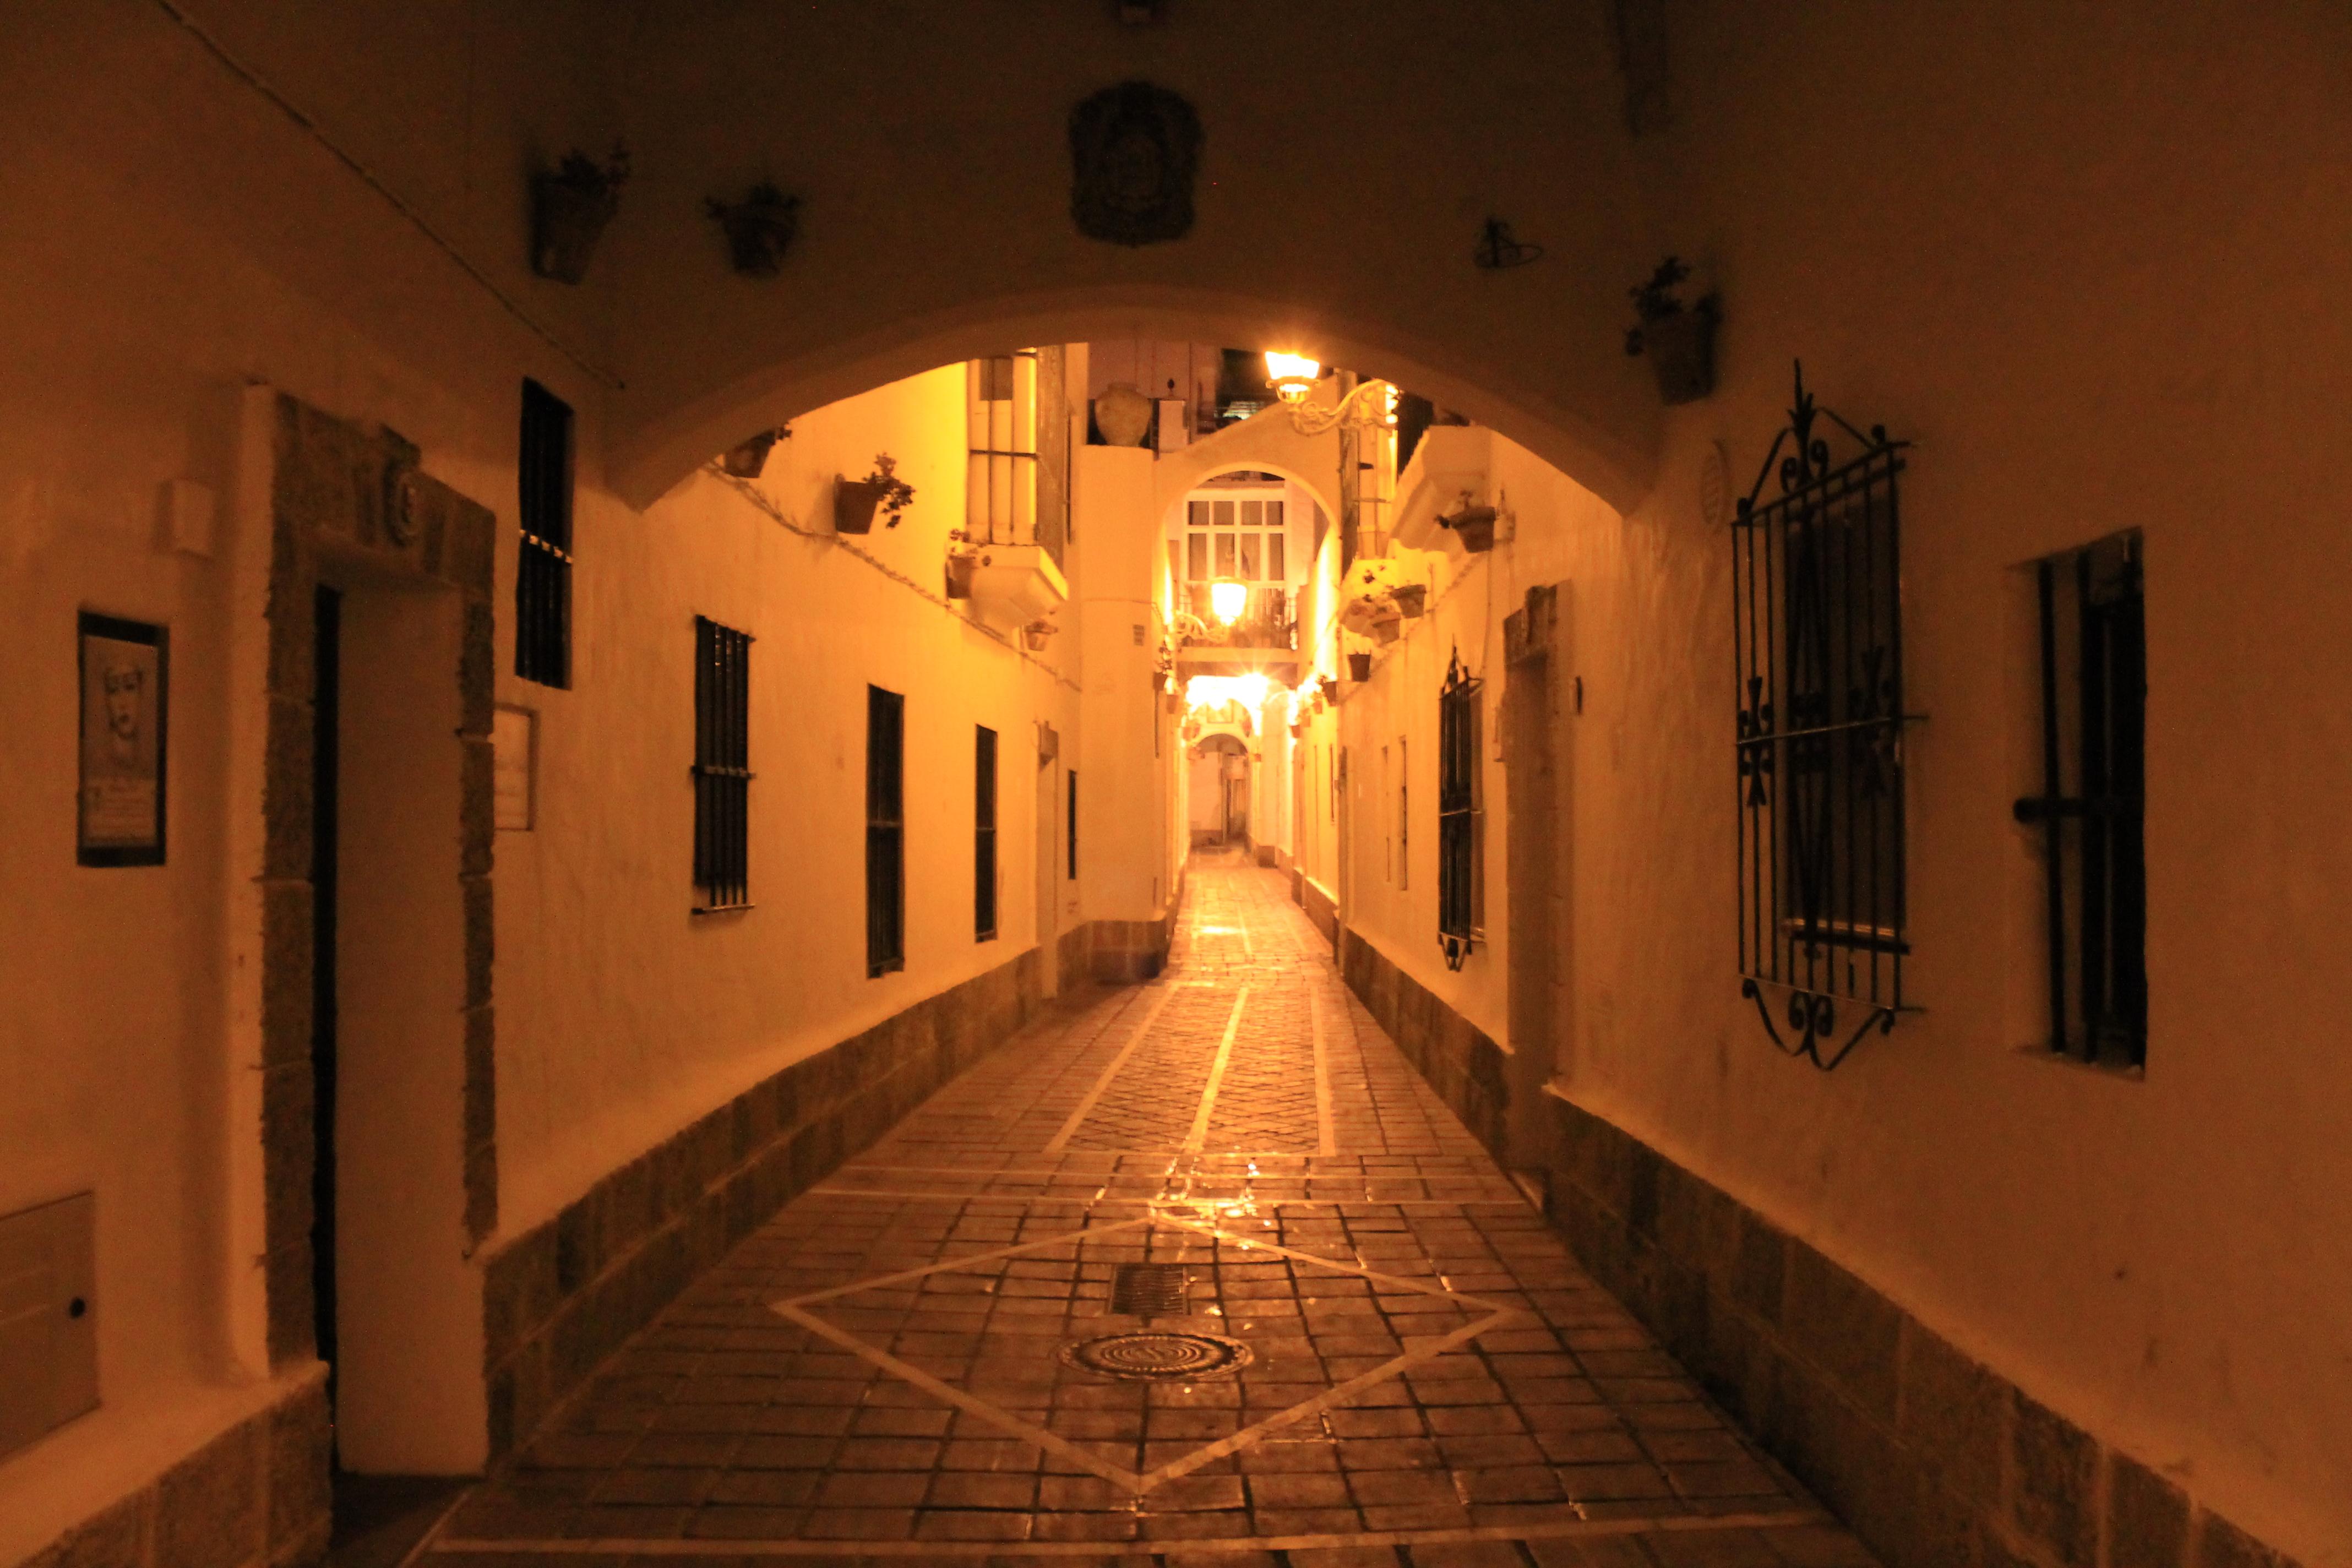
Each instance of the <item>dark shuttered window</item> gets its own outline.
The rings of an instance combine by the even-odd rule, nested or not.
[[[524,381],[519,459],[520,534],[516,593],[515,673],[520,678],[557,688],[570,688],[571,678],[573,470],[573,414],[570,406],[534,381]]]
[[[748,753],[750,636],[698,616],[695,682],[696,720],[694,879],[701,897],[700,913],[748,908],[748,787],[751,778]]]
[[[901,970],[905,967],[904,700],[902,695],[868,687],[866,865],[866,926],[869,978]]]
[[[992,729],[976,726],[975,773],[974,910],[976,941],[992,940],[998,935],[997,863],[998,735]]]
[[[2038,827],[2042,836],[2051,1050],[2084,1061],[2130,1069],[2145,1066],[2149,998],[2145,955],[2144,760],[2146,730],[2146,658],[2140,538],[2135,531],[2038,564],[2042,794],[2016,802],[2017,819]]]

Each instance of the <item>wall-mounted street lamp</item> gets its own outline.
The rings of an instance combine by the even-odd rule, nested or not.
[[[1212,584],[1210,595],[1213,613],[1220,625],[1230,626],[1239,619],[1247,607],[1248,585],[1239,581],[1218,581]]]
[[[1304,356],[1270,351],[1265,354],[1270,385],[1285,404],[1303,404],[1321,374],[1319,363]]]
[[[1317,361],[1299,355],[1268,350],[1265,356],[1270,384],[1287,411],[1295,427],[1301,435],[1318,435],[1345,423],[1383,426],[1394,425],[1397,392],[1393,384],[1376,379],[1363,381],[1335,406],[1315,405],[1307,401],[1323,368]]]

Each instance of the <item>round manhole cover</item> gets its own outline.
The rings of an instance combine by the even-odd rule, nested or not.
[[[1117,1379],[1134,1381],[1163,1381],[1229,1375],[1252,1362],[1253,1353],[1246,1344],[1219,1336],[1191,1332],[1141,1331],[1112,1335],[1068,1344],[1060,1352],[1066,1364]]]

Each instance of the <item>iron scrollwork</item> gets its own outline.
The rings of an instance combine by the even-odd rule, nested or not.
[[[1866,435],[1812,397],[1798,365],[1790,413],[1733,522],[1740,985],[1776,1047],[1824,1070],[1836,1067],[1871,1030],[1883,1035],[1908,1010],[1901,984],[1906,937],[1903,734],[1919,718],[1903,709],[1897,482],[1906,446],[1875,425]],[[1830,437],[1840,431],[1859,451],[1834,460]],[[1838,1044],[1840,1011],[1858,1007],[1862,1017]],[[1777,472],[1780,495],[1759,504],[1765,485]],[[1767,993],[1784,996],[1785,1032]]]

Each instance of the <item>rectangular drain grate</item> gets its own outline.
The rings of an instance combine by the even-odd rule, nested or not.
[[[1181,1316],[1187,1314],[1186,1271],[1181,1265],[1131,1263],[1119,1265],[1114,1277],[1110,1310],[1114,1313],[1141,1316]]]

